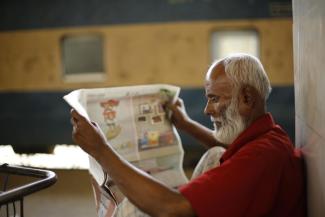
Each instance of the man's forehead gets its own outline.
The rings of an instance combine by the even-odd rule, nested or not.
[[[220,62],[217,62],[212,65],[211,66],[208,70],[206,74],[206,80],[215,80],[220,77],[226,76],[225,69],[224,64],[223,66],[223,61],[218,61]]]
[[[224,66],[223,66],[222,62],[218,62],[218,63],[212,65],[209,69],[206,75],[205,86],[205,88],[209,88],[208,89],[214,86],[216,87],[218,86],[220,87],[231,86],[231,81],[228,77],[225,72]]]
[[[232,95],[232,93],[233,87],[229,81],[230,80],[223,79],[225,80],[218,80],[214,81],[208,80],[205,82],[205,89],[206,95],[223,95],[228,96]]]

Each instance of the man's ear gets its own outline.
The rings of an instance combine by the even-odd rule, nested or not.
[[[248,85],[244,85],[240,90],[239,96],[240,108],[242,111],[243,112],[247,114],[247,112],[250,113],[254,108],[257,100],[258,94],[257,90],[254,88]]]

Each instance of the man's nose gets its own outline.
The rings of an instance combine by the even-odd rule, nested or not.
[[[208,116],[214,115],[215,111],[213,107],[210,102],[207,102],[206,107],[205,105],[204,114],[206,115],[210,115]]]

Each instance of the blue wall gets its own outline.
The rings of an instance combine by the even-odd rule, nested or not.
[[[69,107],[62,98],[68,91],[63,92],[30,92],[0,93],[0,100],[2,105],[0,107],[0,132],[0,144],[11,144],[25,151],[37,151],[47,147],[45,145],[62,144],[72,144],[71,136],[70,111]],[[268,110],[273,114],[275,119],[288,133],[293,140],[294,138],[294,91],[292,86],[286,87],[274,87],[268,101]],[[181,92],[180,96],[184,101],[189,115],[194,119],[207,126],[213,128],[209,118],[202,113],[206,102],[204,89],[200,88],[184,88]],[[181,139],[188,149],[197,149],[200,145],[189,136],[181,132]]]

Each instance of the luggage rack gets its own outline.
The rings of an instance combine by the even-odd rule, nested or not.
[[[19,208],[20,206],[19,214],[20,212],[20,217],[24,217],[23,201],[24,197],[33,193],[39,191],[52,185],[57,181],[57,177],[55,173],[51,171],[27,167],[9,165],[7,164],[0,164],[0,179],[2,179],[0,182],[2,186],[0,186],[0,216],[5,206],[5,211],[4,211],[7,215],[7,217],[11,216],[16,217],[17,212],[16,207],[16,202],[19,202]],[[9,177],[11,175],[25,176],[29,177],[38,178],[37,180],[31,182],[11,189],[7,189],[8,185]],[[10,215],[10,210],[12,210],[13,215]],[[12,203],[12,209],[9,208]]]

